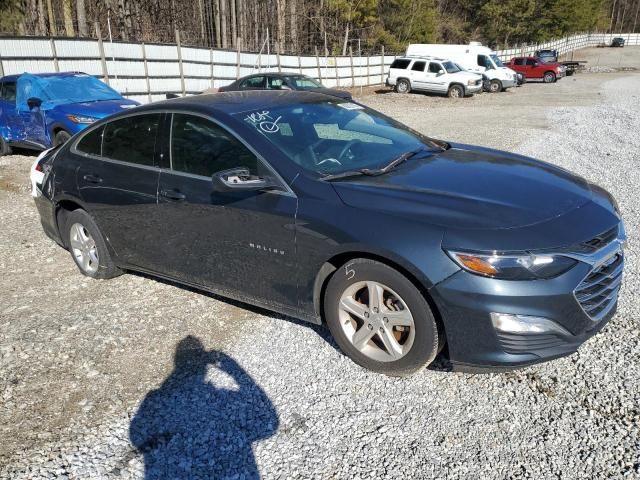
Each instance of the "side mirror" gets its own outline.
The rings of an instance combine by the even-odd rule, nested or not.
[[[40,98],[35,97],[31,97],[27,100],[27,104],[30,110],[41,107],[42,101]]]
[[[287,85],[283,84],[280,87],[281,90],[289,91],[293,89]]]
[[[437,76],[441,76],[445,74],[444,70],[439,70],[437,74]]]
[[[214,173],[212,177],[212,182],[213,190],[219,192],[242,191],[255,191],[277,189],[281,186],[269,177],[264,178],[251,175],[248,169],[240,167]]]
[[[166,93],[166,99],[170,99],[179,98],[179,95],[178,95],[174,93]]]

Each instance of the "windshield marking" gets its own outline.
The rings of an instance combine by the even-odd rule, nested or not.
[[[256,126],[265,133],[275,133],[279,132],[280,128],[278,124],[282,117],[283,116],[279,116],[274,120],[269,111],[264,110],[260,112],[255,112],[248,115],[245,119],[245,121],[249,122]]]

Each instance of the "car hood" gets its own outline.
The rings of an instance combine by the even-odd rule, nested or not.
[[[508,229],[539,223],[564,214],[589,202],[592,196],[591,190],[586,181],[561,169],[533,159],[494,150],[453,144],[450,149],[423,159],[411,159],[396,169],[384,175],[369,177],[361,176],[333,183],[339,195],[347,205],[369,209],[373,208],[396,214],[417,217],[437,225],[476,229]]]
[[[122,98],[122,99],[77,103],[67,104],[58,106],[57,109],[63,113],[93,117],[100,119],[112,114],[117,113],[123,110],[132,108],[139,105],[137,102]]]

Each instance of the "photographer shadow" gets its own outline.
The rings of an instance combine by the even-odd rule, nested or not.
[[[175,368],[159,388],[148,393],[130,424],[129,435],[131,442],[144,457],[145,469],[145,479],[192,478],[240,478],[251,479],[260,477],[253,453],[252,444],[259,440],[268,438],[276,432],[279,424],[277,413],[268,396],[232,358],[222,352],[206,351],[201,341],[194,336],[187,336],[177,344],[175,354]],[[225,389],[215,385],[210,380],[211,375],[225,385]]]

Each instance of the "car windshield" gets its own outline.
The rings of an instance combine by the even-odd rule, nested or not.
[[[497,55],[493,54],[490,56],[496,67],[499,68],[504,67],[504,65],[503,63]]]
[[[461,71],[461,69],[455,63],[448,61],[442,63],[445,69],[448,73],[456,73]]]
[[[401,156],[410,152],[441,151],[444,147],[437,142],[426,137],[377,112],[352,102],[344,102],[336,99],[299,103],[265,109],[260,109],[234,114],[237,118],[267,140],[282,152],[291,160],[305,169],[322,175],[335,174],[365,169],[380,169]]]
[[[294,85],[296,90],[306,90],[311,89],[322,88],[321,84],[315,80],[309,77],[294,76],[292,77],[288,77],[289,82]]]

